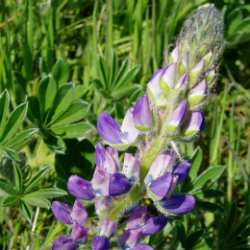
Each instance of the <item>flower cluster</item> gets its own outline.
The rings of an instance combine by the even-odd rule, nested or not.
[[[98,118],[97,125],[98,132],[103,141],[111,147],[105,148],[101,142],[97,142],[95,157],[96,168],[91,182],[76,175],[71,176],[68,181],[67,186],[69,193],[78,198],[75,203],[73,209],[65,203],[53,202],[52,210],[57,219],[67,224],[73,224],[71,236],[62,236],[54,242],[53,249],[75,249],[80,244],[87,244],[87,228],[84,227],[87,220],[87,213],[79,199],[88,200],[95,203],[95,209],[99,219],[99,225],[88,234],[93,238],[91,250],[110,249],[112,238],[116,240],[119,234],[118,225],[119,219],[127,215],[132,208],[133,212],[128,218],[127,226],[117,241],[117,245],[125,250],[153,249],[139,242],[141,236],[154,234],[161,230],[167,223],[167,215],[182,215],[190,212],[195,207],[195,197],[188,195],[176,194],[176,186],[183,182],[189,173],[193,161],[183,159],[176,143],[187,142],[198,137],[205,128],[205,120],[202,109],[207,102],[211,89],[214,85],[218,75],[217,64],[222,48],[222,24],[221,17],[214,6],[200,9],[185,25],[177,42],[176,46],[167,58],[167,66],[156,71],[147,85],[147,93],[139,98],[133,107],[128,109],[121,125],[105,112],[101,113]],[[147,206],[140,206],[141,201],[147,195],[163,215],[159,216],[148,217]],[[135,155],[129,153],[121,154],[124,158],[123,164],[120,164],[118,150],[125,151],[130,146],[137,147]],[[215,26],[215,28],[207,30],[208,26]],[[180,163],[175,164],[178,158]],[[64,244],[64,248],[60,247]]]

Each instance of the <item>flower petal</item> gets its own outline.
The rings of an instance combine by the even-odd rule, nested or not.
[[[151,192],[154,199],[158,200],[162,200],[169,192],[170,191],[173,177],[171,173],[168,173],[164,175],[153,181],[149,184],[149,188]]]
[[[96,166],[102,167],[102,168],[104,167],[105,159],[105,148],[102,143],[98,141],[96,147],[95,156],[95,160]]]
[[[143,229],[142,235],[151,235],[155,234],[164,228],[167,223],[168,219],[166,216],[157,216],[153,217],[148,217],[144,226],[142,227]]]
[[[132,185],[132,183],[128,180],[124,174],[120,173],[115,173],[110,177],[109,190],[109,195],[111,196],[115,196],[123,194],[128,192],[130,189]]]
[[[139,98],[134,107],[133,117],[136,128],[141,131],[146,131],[151,130],[154,126],[152,114],[149,104],[148,95],[146,94]]]
[[[195,199],[193,196],[187,195],[180,195],[176,194],[171,197],[171,199],[166,200],[166,199],[159,201],[158,204],[165,210],[171,213],[176,215],[180,215],[188,213],[194,208],[195,203]]]
[[[82,204],[81,200],[77,199],[76,199],[71,213],[71,217],[75,223],[77,223],[83,226],[85,225],[87,221],[88,215],[83,204]]]
[[[123,169],[122,171],[128,179],[134,182],[139,182],[140,180],[139,171],[140,173],[140,161],[134,157],[133,156],[132,154],[126,153],[125,152],[124,161]]]
[[[117,226],[115,222],[110,221],[110,219],[108,218],[104,220],[103,224],[98,230],[100,236],[104,236],[108,238],[110,238],[114,236],[115,234],[116,236],[117,230]]]
[[[148,84],[148,89],[149,97],[153,100],[155,101],[160,100],[161,97],[163,92],[162,91],[160,87],[160,77],[162,73],[163,69],[158,69],[153,75],[151,79]]]
[[[58,238],[53,242],[52,250],[73,250],[77,249],[78,245],[74,242],[73,241],[71,237],[69,236],[62,236]]]
[[[71,236],[72,240],[78,244],[86,244],[87,242],[87,236],[88,232],[87,228],[86,228],[81,225],[76,223],[73,227],[71,232]]]
[[[112,174],[116,172],[120,171],[120,166],[118,153],[116,149],[109,147],[106,149],[105,156],[105,160],[104,169],[110,174]]]
[[[177,184],[179,184],[184,181],[187,176],[189,173],[192,163],[191,159],[187,160],[175,166],[174,167],[173,171],[173,175],[178,175],[178,180]]]
[[[139,132],[135,126],[134,123],[133,116],[133,112],[134,112],[133,108],[129,108],[125,116],[121,127],[121,132],[122,130],[123,135],[126,139],[129,144],[133,143],[137,138],[139,134]]]
[[[97,196],[105,196],[109,195],[109,189],[108,191],[109,186],[110,174],[109,174],[103,169],[99,167],[96,167],[95,170],[91,183],[92,183],[93,188],[97,194]]]
[[[169,88],[169,89],[173,89],[174,85],[175,76],[176,64],[177,63],[173,63],[171,64],[165,68],[163,70],[161,76],[164,81],[165,81]]]
[[[110,243],[109,239],[104,236],[97,236],[93,239],[92,244],[92,250],[108,250],[110,247]]]
[[[127,225],[127,229],[131,229],[141,227],[145,224],[147,213],[147,206],[145,205],[140,207],[132,213],[128,220]]]
[[[155,250],[153,248],[147,245],[142,244],[138,243],[133,247],[131,248],[126,249],[129,250]]]
[[[96,197],[95,191],[93,190],[92,185],[91,183],[81,178],[76,175],[72,175],[69,179],[67,185],[68,190],[70,194],[78,198],[83,199],[90,200]]]
[[[71,217],[72,208],[68,204],[61,202],[57,201],[53,201],[52,204],[51,208],[54,215],[57,219],[66,224],[73,224],[73,221]]]
[[[137,228],[133,229],[125,230],[118,240],[118,246],[121,247],[125,248],[134,247],[138,242],[143,230],[142,228]]]
[[[99,134],[104,141],[108,144],[113,145],[118,144],[122,144],[126,143],[126,140],[123,135],[121,131],[121,126],[110,116],[105,112],[103,112],[98,116],[97,125],[97,129]]]

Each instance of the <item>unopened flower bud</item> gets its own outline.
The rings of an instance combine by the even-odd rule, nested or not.
[[[81,201],[82,200],[76,199],[71,213],[71,217],[75,223],[77,223],[83,226],[85,225],[87,221],[88,215],[85,208],[82,203]]]
[[[148,217],[144,226],[142,227],[143,229],[142,235],[144,236],[147,235],[152,235],[157,233],[165,227],[167,223],[168,219],[166,216],[155,216],[151,217]]]
[[[92,244],[92,250],[109,250],[110,248],[110,243],[109,239],[104,236],[97,236],[93,239]]]
[[[187,98],[188,104],[189,105],[195,105],[199,103],[203,98],[204,97],[206,96],[206,82],[205,78],[199,83],[198,83],[196,87],[194,87],[188,95],[188,100]]]
[[[116,173],[112,175],[111,174],[109,185],[109,195],[112,196],[116,196],[127,193],[130,189],[132,185],[131,181],[128,180],[124,174],[120,173]]]
[[[197,81],[200,77],[203,71],[205,65],[205,61],[203,57],[198,64],[190,71],[189,78],[189,88],[193,87],[196,83]]]
[[[71,236],[72,240],[78,244],[86,244],[87,242],[87,235],[88,231],[87,228],[86,228],[81,225],[76,223],[73,227],[72,229]]]
[[[65,203],[57,201],[53,201],[52,204],[51,208],[54,215],[57,219],[66,224],[73,224],[73,219],[71,217],[72,207]]]
[[[73,250],[77,249],[78,245],[78,244],[74,242],[70,236],[65,236],[67,235],[63,236],[62,236],[56,239],[53,243],[52,250],[63,250],[61,249]]]
[[[171,91],[174,87],[175,77],[176,63],[172,63],[174,64],[171,64],[164,69],[163,70],[161,74],[160,82],[160,86],[163,92],[166,96],[169,96]]]

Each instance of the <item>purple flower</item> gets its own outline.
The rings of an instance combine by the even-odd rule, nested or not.
[[[96,196],[96,194],[93,188],[92,189],[92,184],[89,182],[76,175],[72,175],[69,179],[67,185],[68,190],[70,194],[78,198],[83,199],[90,200],[95,198]]]
[[[153,75],[147,86],[147,91],[150,98],[155,102],[156,102],[161,99],[162,93],[163,93],[160,87],[160,79],[163,69],[158,69]]]
[[[117,226],[115,222],[110,221],[110,219],[108,218],[106,219],[105,219],[103,224],[98,230],[100,236],[105,236],[106,238],[110,238],[116,235],[117,231]]]
[[[135,228],[133,229],[125,230],[118,240],[118,245],[119,247],[123,247],[124,249],[132,247],[134,247],[138,242],[143,230],[142,228]]]
[[[114,196],[116,196],[127,193],[130,189],[132,185],[131,181],[128,180],[124,174],[120,173],[116,173],[112,175],[111,174],[109,185],[109,195]]]
[[[192,163],[191,159],[187,160],[175,166],[174,167],[173,171],[173,175],[177,175],[178,176],[178,180],[177,184],[179,184],[184,181],[187,176],[189,173]]]
[[[186,116],[180,128],[180,133],[178,136],[182,139],[189,139],[195,136],[197,136],[201,134],[205,127],[205,119],[203,113],[199,111],[193,111]]]
[[[157,156],[157,157],[150,168],[150,169],[147,175],[144,180],[145,183],[148,183],[153,181],[154,180],[167,173],[172,173],[174,164],[176,159],[176,157],[173,153],[172,151],[167,151],[163,154],[161,154]]]
[[[180,215],[188,213],[194,208],[195,203],[195,199],[193,196],[187,195],[183,195],[175,194],[177,195],[173,195],[170,199],[165,199],[158,201],[158,203],[162,209],[163,208],[166,211],[172,214],[176,215]]]
[[[156,200],[161,200],[167,196],[167,195],[170,191],[172,183],[173,177],[171,173],[168,173],[164,175],[153,181],[148,185],[149,187],[150,193],[153,199]]]
[[[142,228],[143,228],[142,235],[142,236],[147,235],[151,235],[155,234],[164,228],[167,223],[168,219],[166,216],[153,216],[155,217],[150,217],[146,218],[146,221]]]
[[[182,88],[183,91],[186,91],[187,85],[188,85],[189,71],[187,72],[181,76],[179,80],[177,82],[175,86],[174,90],[178,90],[178,89]]]
[[[97,196],[105,196],[109,195],[109,190],[108,190],[110,178],[110,174],[107,172],[102,168],[97,166],[95,169],[95,171],[91,182],[92,182],[93,189],[94,189],[97,194]]]
[[[195,105],[199,103],[206,94],[206,82],[205,78],[195,87],[194,87],[188,95],[188,104],[191,105]]]
[[[133,117],[135,125],[135,126],[139,131],[143,131],[142,132],[151,130],[154,126],[152,114],[150,107],[148,98],[147,94],[146,94],[139,98],[134,107]]]
[[[93,239],[92,244],[92,250],[108,250],[110,247],[110,243],[109,239],[104,236],[97,236]]]
[[[88,231],[87,228],[83,227],[82,225],[76,224],[75,224],[72,229],[71,236],[69,236],[73,239],[72,240],[78,244],[86,244],[87,242],[87,235]]]
[[[184,99],[178,106],[171,115],[168,119],[166,123],[166,128],[169,133],[173,133],[177,130],[183,119],[185,115],[187,106],[187,99]]]
[[[127,225],[127,229],[131,229],[141,227],[145,224],[147,213],[147,206],[145,205],[140,207],[132,213],[128,220]]]
[[[57,219],[66,224],[73,224],[73,219],[71,217],[72,207],[65,203],[57,201],[53,201],[52,204],[51,208],[54,215]]]
[[[81,225],[85,225],[87,221],[88,215],[85,209],[85,208],[82,203],[79,199],[76,199],[71,213],[71,217],[75,223],[77,223]]]
[[[161,74],[161,77],[164,82],[164,86],[161,86],[162,89],[168,88],[166,89],[172,90],[174,86],[175,77],[176,63],[173,63],[171,64],[165,68],[163,70]]]
[[[96,166],[103,167],[105,163],[105,152],[106,150],[102,143],[98,141],[96,147],[95,156],[95,160]]]
[[[62,236],[58,238],[53,242],[52,250],[75,250],[78,246],[78,244],[74,242],[70,236]]]
[[[153,248],[147,245],[137,243],[134,247],[130,248],[126,248],[126,250],[155,250]]]
[[[139,182],[140,180],[140,175],[139,177],[140,169],[140,161],[134,157],[131,155],[133,154],[125,153],[124,159],[124,163],[122,173],[124,173],[127,178],[131,181],[135,182]]]

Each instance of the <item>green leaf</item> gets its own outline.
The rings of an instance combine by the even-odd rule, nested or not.
[[[23,181],[23,176],[21,171],[18,165],[14,162],[13,161],[14,167],[14,176],[15,184],[16,188],[19,193],[22,193]]]
[[[16,107],[16,109],[11,113],[9,118],[6,124],[0,139],[0,143],[3,144],[9,140],[14,134],[17,130],[25,117],[27,111],[28,105],[28,103],[23,103]]]
[[[21,207],[22,212],[27,221],[30,223],[32,219],[32,213],[33,215],[32,208],[28,204],[22,201],[20,201]]]
[[[41,116],[42,120],[44,120],[46,116],[48,111],[51,107],[53,102],[56,95],[57,88],[55,83],[51,76],[48,76],[45,78],[39,83],[38,88],[38,97],[40,109]]]
[[[24,193],[26,194],[35,187],[35,186],[44,176],[49,171],[50,167],[51,166],[48,166],[46,167],[41,170],[34,176],[25,184],[25,188]]]
[[[114,104],[115,110],[115,117],[118,119],[123,119],[125,117],[124,110],[124,109],[121,103],[117,102]]]
[[[9,95],[7,90],[6,88],[2,94],[1,93],[0,100],[0,135],[1,133],[1,132],[4,127],[5,122],[7,117],[9,105]]]
[[[228,35],[232,35],[235,32],[237,27],[241,21],[242,21],[243,17],[241,10],[237,8],[237,9],[234,10],[228,14],[227,19],[229,22],[229,24],[227,28],[228,30]]]
[[[35,96],[28,96],[27,99],[28,103],[29,103],[27,115],[28,119],[32,122],[35,123],[36,118],[37,120],[41,120],[40,113],[40,108],[38,100],[39,99]]]
[[[132,85],[124,86],[112,92],[111,95],[114,99],[119,98],[120,98],[129,94],[132,92],[137,91],[135,90],[140,90],[142,88],[141,85],[137,84],[130,84]]]
[[[78,101],[78,102],[73,103],[66,111],[53,122],[52,121],[51,127],[56,127],[58,126],[70,124],[81,120],[84,118],[89,110],[90,106],[90,104],[85,102]]]
[[[6,147],[13,148],[17,147],[22,144],[31,139],[32,139],[32,138],[38,131],[39,130],[35,128],[31,128],[29,129],[28,129],[20,133],[12,139],[5,144]]]
[[[59,59],[55,64],[53,67],[52,72],[52,76],[56,83],[59,88],[60,86],[68,81],[70,71],[69,68],[68,64],[62,59]]]
[[[174,222],[173,235],[173,242],[176,247],[180,241],[182,245],[183,244],[185,240],[185,228],[182,222],[180,221],[176,221]]]
[[[214,166],[216,167],[211,167],[202,173],[196,180],[193,184],[192,188],[191,193],[193,193],[193,191],[200,189],[207,184],[210,184],[220,177],[223,172],[225,168],[226,167],[218,166]]]
[[[78,124],[63,125],[65,126],[55,127],[51,128],[51,131],[58,136],[60,136],[64,138],[75,138],[83,136],[92,131],[95,128],[91,125],[86,123],[76,123]]]
[[[140,65],[135,65],[126,72],[120,80],[119,78],[119,80],[116,84],[114,90],[117,90],[121,88],[119,87],[123,87],[125,86],[130,82],[131,82],[134,77],[135,77],[138,72],[140,68]]]
[[[221,206],[217,204],[209,202],[201,201],[197,199],[196,198],[196,202],[195,207],[202,210],[217,214],[226,215],[226,213],[225,209]]]
[[[15,189],[14,189],[12,184],[7,181],[7,180],[0,178],[0,189],[7,193],[11,195],[17,195],[17,193]]]
[[[115,75],[117,69],[117,65],[118,61],[117,56],[113,49],[111,49],[111,53],[109,65],[109,77],[108,81],[109,85],[109,88],[114,85],[114,81]]]
[[[103,87],[103,88],[107,90],[108,88],[108,76],[107,78],[108,71],[107,64],[105,60],[98,54],[97,57],[98,63],[98,67],[99,77],[102,83]]]
[[[201,164],[202,160],[203,157],[201,148],[198,146],[195,150],[192,156],[191,157],[192,162],[192,166],[190,170],[189,175],[192,181],[196,179],[197,178],[197,174]]]
[[[118,86],[117,85],[119,86],[121,81],[122,81],[125,76],[126,73],[129,69],[130,64],[129,59],[130,58],[126,58],[122,63],[122,64],[118,73],[116,76],[116,77],[114,81],[114,87]]]
[[[41,80],[45,78],[48,74],[47,68],[45,60],[41,57],[39,59],[39,69]]]
[[[19,155],[18,154],[15,150],[5,147],[3,147],[3,149],[7,154],[9,157],[15,161],[20,161]]]
[[[65,110],[67,110],[73,101],[75,92],[75,88],[74,84],[68,83],[61,85],[61,86],[58,90],[54,100],[53,106],[50,112],[50,116],[49,121],[52,122],[56,120]]]
[[[48,199],[40,197],[35,197],[31,195],[27,195],[21,198],[22,200],[23,201],[29,204],[29,205],[38,207],[45,208],[49,209],[51,206],[50,201]]]
[[[230,231],[231,228],[235,221],[237,213],[237,205],[236,201],[233,201],[230,207],[228,215],[226,224],[227,226],[228,231]]]
[[[46,188],[48,189],[44,189],[40,190],[30,193],[24,197],[29,197],[34,196],[34,197],[51,198],[58,197],[67,195],[69,194],[65,191],[60,189],[54,188]]]
[[[18,199],[18,198],[14,196],[10,196],[6,198],[3,202],[2,207],[6,207],[15,205],[17,203]]]
[[[226,196],[226,193],[220,190],[208,189],[204,190],[203,190],[196,192],[193,193],[195,197],[199,198],[199,199],[216,198],[220,198]]]
[[[192,250],[209,250],[214,249],[214,246],[215,238],[209,237],[204,239],[200,242],[200,243],[192,248]]]
[[[201,239],[202,235],[203,236],[205,232],[205,230],[198,230],[194,232],[191,232],[188,236],[185,241],[185,244],[183,245],[185,249],[186,250],[190,249],[196,245]]]

